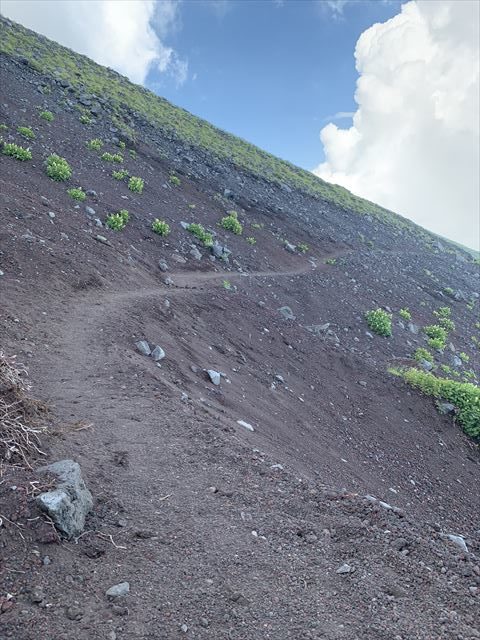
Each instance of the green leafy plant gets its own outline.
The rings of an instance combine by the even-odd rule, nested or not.
[[[129,211],[122,209],[117,213],[109,214],[106,220],[106,224],[111,230],[119,231],[124,229],[129,219]]]
[[[72,171],[70,166],[66,160],[56,154],[51,154],[46,161],[46,171],[48,176],[52,179],[58,181],[65,181],[69,179],[72,175]]]
[[[9,130],[8,129],[8,126],[6,124],[2,123],[1,125],[0,123],[0,132],[5,131]]]
[[[108,152],[104,152],[101,156],[101,159],[105,161],[110,162],[122,163],[123,161],[123,156],[120,154],[113,154]]]
[[[123,150],[127,149],[126,148],[126,143],[123,141],[119,141],[118,144],[119,148]]]
[[[249,236],[251,237],[246,237],[246,240],[248,244],[252,245],[252,246],[256,244],[257,241],[256,240],[253,236]]]
[[[26,149],[14,143],[3,143],[3,154],[14,158],[21,161],[26,161],[32,159],[32,154],[29,148]]]
[[[243,228],[241,224],[238,220],[238,215],[236,211],[229,211],[227,216],[223,217],[220,222],[220,226],[224,229],[232,232],[237,235],[242,235]]]
[[[428,338],[429,338],[428,343],[431,348],[439,350],[443,350],[446,346],[447,334],[448,336],[446,329],[438,325],[430,325],[424,327],[423,331]]]
[[[305,243],[301,243],[297,245],[296,246],[297,250],[303,254],[309,251],[309,246]]]
[[[52,122],[54,119],[54,115],[51,111],[45,110],[39,114],[41,118],[47,121],[48,122]]]
[[[452,369],[450,366],[443,364],[441,365],[440,366],[440,370],[447,375],[452,375],[453,373]]]
[[[401,375],[406,382],[413,387],[418,389],[426,395],[442,399],[453,404],[457,408],[458,412],[456,419],[468,435],[478,438],[480,435],[480,388],[472,383],[463,383],[449,379],[438,377],[429,372],[421,371],[415,368],[411,368],[401,372]]]
[[[31,127],[23,126],[18,126],[17,129],[17,133],[18,133],[28,140],[32,140],[36,138],[36,136]]]
[[[165,236],[169,235],[170,231],[170,227],[168,223],[157,218],[153,221],[152,226],[152,230],[157,234],[161,236]]]
[[[102,148],[104,143],[101,139],[95,138],[96,139],[92,139],[86,143],[87,148],[91,150],[98,151]]]
[[[81,187],[77,187],[79,188],[72,188],[67,190],[68,195],[75,200],[84,202],[87,196]]]
[[[330,265],[335,265],[336,263],[336,258],[328,258],[325,260],[325,264]]]
[[[193,209],[192,210],[196,208],[196,205],[194,204],[190,204],[188,205],[189,209]]]
[[[222,285],[224,289],[228,291],[232,290],[232,286],[230,281],[228,280],[223,280]]]
[[[79,119],[79,120],[81,123],[86,125],[91,124],[91,118],[86,114],[82,114]]]
[[[188,226],[187,230],[200,240],[205,246],[210,247],[213,245],[213,238],[212,234],[207,232],[201,224],[196,223],[192,223]]]
[[[407,321],[410,321],[412,317],[410,311],[406,308],[402,308],[401,310],[400,308],[399,314],[401,318]]]
[[[179,178],[175,175],[171,175],[169,179],[170,184],[174,185],[175,186],[180,186],[181,182]]]
[[[264,228],[264,224],[262,223],[252,223],[251,226],[254,229],[259,230]]]
[[[434,357],[432,353],[431,355],[431,352],[424,348],[420,347],[421,348],[417,348],[414,354],[414,357],[417,362],[421,362],[423,360],[428,361],[426,362],[433,363],[434,361]]]
[[[132,159],[136,159],[137,155],[136,151],[132,149],[130,149],[129,152],[129,154]]]
[[[450,287],[446,287],[445,289],[444,287],[444,293],[445,293],[450,296],[454,294],[454,290]]]
[[[470,359],[468,355],[464,352],[461,352],[458,354],[460,359],[465,363],[468,363]]]
[[[113,177],[117,180],[123,180],[127,178],[129,174],[127,170],[125,169],[121,170],[117,170],[119,171],[114,170],[112,173],[112,177]]]
[[[451,314],[451,308],[449,307],[443,306],[445,307],[441,307],[438,309],[433,311],[433,313],[436,317],[441,318],[450,318]]]
[[[141,194],[143,191],[144,185],[144,181],[142,178],[133,176],[129,178],[128,187],[130,191]]]
[[[375,310],[368,311],[365,315],[366,320],[369,327],[373,332],[379,335],[387,337],[391,336],[392,332],[392,315],[381,309],[379,308]]]

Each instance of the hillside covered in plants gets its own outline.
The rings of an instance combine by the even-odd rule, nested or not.
[[[480,343],[478,260],[465,250],[206,123],[95,63],[3,18],[0,22],[0,197],[2,221],[0,251],[0,636],[22,640],[42,638],[90,640],[202,639],[423,640],[479,637],[480,543],[479,529]]]

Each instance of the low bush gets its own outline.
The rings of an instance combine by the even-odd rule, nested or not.
[[[205,246],[210,247],[213,245],[213,237],[211,233],[207,232],[201,224],[196,223],[192,223],[188,226],[187,230],[200,240]]]
[[[457,408],[458,412],[456,418],[459,423],[467,434],[476,438],[480,437],[480,388],[472,383],[464,383],[445,378],[438,377],[428,372],[424,372],[415,368],[411,368],[401,372],[403,379],[413,387],[418,389],[425,394],[436,398],[440,398],[451,403]]]
[[[8,130],[8,126],[6,124],[2,123],[0,125],[0,132],[6,131]]]
[[[77,187],[79,188],[72,188],[67,190],[68,195],[73,199],[79,201],[83,202],[86,198],[86,194],[85,193],[81,187]]]
[[[70,166],[66,160],[56,154],[51,154],[46,161],[46,171],[48,176],[52,179],[58,181],[65,181],[69,179],[72,175],[72,171]]]
[[[220,226],[224,229],[232,232],[237,235],[241,235],[243,231],[243,228],[241,224],[238,220],[238,215],[236,211],[229,211],[227,216],[226,216],[221,219]]]
[[[438,325],[430,325],[424,327],[423,331],[428,338],[429,338],[428,343],[430,347],[435,349],[442,350],[446,347],[447,334],[448,336],[446,329]]]
[[[144,185],[144,181],[142,178],[133,176],[129,178],[128,187],[130,191],[141,194],[143,191]]]
[[[400,308],[399,314],[401,318],[407,321],[410,321],[412,317],[410,311],[406,308],[402,308],[401,310]]]
[[[165,236],[169,235],[170,231],[170,227],[168,223],[157,218],[153,221],[152,226],[152,230],[157,234],[161,236]]]
[[[179,178],[175,175],[171,175],[169,179],[170,184],[174,185],[175,186],[180,186],[181,182]]]
[[[92,139],[86,143],[87,148],[91,150],[98,151],[102,148],[104,143],[101,139]]]
[[[132,149],[130,149],[129,152],[129,154],[132,159],[136,159],[137,155],[136,151]]]
[[[3,143],[3,154],[14,158],[21,161],[26,161],[32,159],[32,154],[29,148],[26,149],[14,143]]]
[[[391,336],[392,332],[392,315],[381,309],[379,307],[378,309],[369,311],[365,315],[366,320],[369,327],[373,332],[379,335],[387,337]]]
[[[113,154],[108,152],[104,152],[101,156],[101,159],[105,161],[110,162],[122,163],[123,161],[123,156],[120,154]]]
[[[309,251],[309,246],[305,243],[301,243],[297,245],[296,246],[297,250],[302,253],[305,253]]]
[[[121,180],[119,181],[126,179],[128,176],[129,175],[127,170],[125,169],[121,170],[115,171],[112,172],[112,177],[113,177],[117,180]]]
[[[252,245],[252,246],[256,244],[256,239],[253,237],[247,237],[246,240],[248,244]]]
[[[40,113],[40,117],[48,122],[52,122],[54,119],[54,115],[51,111],[45,110]]]
[[[120,231],[124,229],[129,219],[129,211],[122,209],[118,213],[108,214],[106,221],[106,225],[111,229],[116,231]]]
[[[468,363],[470,358],[469,357],[465,352],[461,352],[458,354],[460,359],[465,363]]]
[[[18,126],[20,127],[17,127],[17,133],[18,133],[28,140],[32,140],[36,138],[36,136],[31,127],[22,126]]]
[[[335,265],[336,263],[336,258],[328,258],[325,260],[325,264],[330,265]]]
[[[432,363],[434,362],[434,357],[432,353],[431,355],[431,352],[424,348],[420,347],[421,348],[417,348],[414,354],[414,357],[417,362],[421,362],[423,360]]]
[[[80,116],[79,121],[83,124],[87,125],[91,123],[91,118],[86,114],[84,114]]]
[[[123,150],[127,149],[126,148],[126,143],[123,141],[119,141],[118,144],[119,148]]]

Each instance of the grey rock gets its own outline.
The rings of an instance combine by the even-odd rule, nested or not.
[[[289,306],[283,306],[278,309],[278,310],[282,316],[286,319],[291,320],[295,320],[296,316],[293,313],[293,312]]]
[[[95,216],[96,214],[96,210],[89,206],[85,206],[85,211],[88,216]]]
[[[74,606],[69,606],[65,611],[67,618],[74,621],[80,621],[84,614],[84,610],[80,607],[73,605]]]
[[[343,563],[336,571],[336,573],[341,575],[351,573],[353,570],[352,566],[347,563]]]
[[[214,370],[207,370],[207,373],[212,383],[217,386],[220,385],[221,378],[221,374],[218,372]]]
[[[433,363],[427,360],[423,359],[422,358],[419,362],[420,367],[426,371],[431,371],[433,368]]]
[[[166,261],[161,259],[161,260],[158,261],[158,265],[159,269],[163,272],[166,272],[168,269],[169,268],[167,263]]]
[[[227,260],[230,255],[231,255],[231,251],[225,246],[223,246],[219,243],[216,241],[211,248],[212,255],[218,258],[225,260]]]
[[[115,598],[122,597],[126,596],[129,592],[130,586],[128,582],[123,582],[110,587],[106,592],[106,596],[109,598]]]
[[[440,241],[435,241],[432,246],[436,249],[441,252],[443,252],[445,251],[445,247],[444,246]]]
[[[254,427],[249,423],[243,420],[237,420],[237,424],[238,424],[243,427],[249,431],[254,432]]]
[[[103,227],[103,223],[102,222],[99,218],[95,218],[94,221],[96,226],[99,227]]]
[[[109,240],[105,237],[101,235],[96,235],[95,238],[97,241],[108,246],[111,246],[111,244]]]
[[[276,381],[277,381],[283,384],[285,381],[283,376],[279,374],[276,374],[274,377]]]
[[[135,345],[142,355],[144,355],[148,356],[152,353],[149,345],[147,341],[143,340],[135,342]]]
[[[39,469],[38,473],[51,473],[59,479],[55,489],[41,494],[37,498],[37,503],[51,517],[57,528],[69,538],[76,537],[83,531],[86,516],[93,507],[93,501],[91,493],[87,488],[81,474],[80,466],[72,460],[62,460]]]
[[[86,193],[87,196],[93,197],[97,197],[97,192],[94,190],[87,190]]]
[[[296,253],[296,246],[288,242],[284,244],[286,250],[292,253]]]
[[[183,221],[180,222],[181,227],[185,230],[189,230],[188,229],[190,225],[190,223],[187,223]]]
[[[463,364],[462,360],[456,355],[453,355],[451,359],[451,361],[452,365],[456,368],[461,368]]]
[[[198,260],[198,261],[202,259],[202,254],[197,247],[193,246],[190,252],[190,254],[194,259]]]
[[[328,322],[321,325],[311,325],[305,326],[305,329],[310,332],[313,333],[318,336],[323,334],[327,332],[330,326],[330,322],[329,324]]]
[[[225,198],[234,199],[234,195],[232,191],[230,189],[226,188],[225,188],[223,194]]]
[[[171,277],[168,276],[164,278],[164,284],[168,286],[172,286],[174,285],[174,281],[173,280]]]
[[[156,362],[157,362],[165,358],[165,352],[161,347],[157,345],[152,351],[151,354],[152,359]]]
[[[419,331],[419,327],[416,324],[409,322],[407,326],[408,326],[408,328],[409,332],[415,335],[418,335]]]
[[[464,292],[460,290],[458,290],[453,293],[453,298],[457,301],[462,301],[466,302],[469,300],[468,299]]]
[[[464,553],[468,553],[468,549],[464,539],[462,536],[451,534],[447,534],[443,536],[445,537],[459,547]]]
[[[450,413],[455,413],[455,407],[452,403],[442,402],[444,403],[440,403],[436,406],[438,407],[438,411],[443,415],[452,414]]]
[[[55,219],[56,216],[54,212],[50,211],[49,210],[48,215],[50,219]]]
[[[30,594],[30,601],[35,604],[38,604],[42,602],[45,598],[45,594],[42,587],[40,586],[35,586],[31,589]]]

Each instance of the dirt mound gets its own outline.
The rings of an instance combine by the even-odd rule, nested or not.
[[[124,148],[106,116],[84,125],[70,89],[6,55],[0,58],[2,94],[0,113],[4,139],[27,145],[16,132],[17,126],[32,126],[31,162],[0,156],[2,218],[0,263],[2,302],[0,337],[3,351],[27,363],[37,396],[51,405],[56,424],[43,443],[49,460],[72,458],[78,461],[96,502],[82,536],[67,544],[35,507],[33,498],[46,487],[34,472],[3,464],[0,485],[1,543],[0,638],[79,639],[244,638],[389,639],[477,638],[480,579],[478,513],[478,446],[464,435],[451,415],[439,415],[433,403],[387,372],[390,366],[413,362],[414,350],[427,345],[420,327],[436,322],[435,310],[448,304],[455,324],[445,351],[435,354],[435,366],[475,380],[478,373],[477,308],[478,268],[467,255],[407,228],[349,211],[296,190],[291,192],[163,135],[147,123],[136,122],[138,140]],[[379,306],[393,314],[393,334],[389,339],[371,334],[363,314]],[[133,193],[101,155],[120,151],[126,171],[145,180],[143,193]],[[68,159],[74,173],[68,184],[47,179],[44,161],[52,152]],[[226,262],[184,227],[198,223],[231,253]],[[104,225],[108,215],[123,209],[129,212],[128,225],[117,233]],[[234,207],[243,226],[243,235],[230,234],[219,222]],[[166,355],[159,362],[137,351],[138,340],[161,346]],[[151,228],[155,218],[168,222],[171,234],[160,238]],[[108,588],[128,581],[129,594],[111,599]],[[87,199],[76,203],[66,191],[81,186]],[[105,143],[100,154],[86,146],[93,138]],[[206,370],[218,372],[220,385],[213,384]],[[45,110],[55,115],[51,123],[38,115]],[[411,322],[398,313],[408,308]]]

